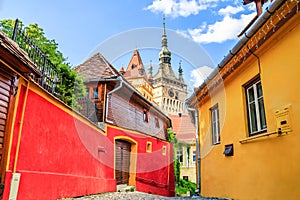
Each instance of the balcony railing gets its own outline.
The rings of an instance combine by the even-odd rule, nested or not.
[[[77,100],[77,101],[79,105],[79,112],[86,117],[91,121],[96,124],[98,124],[98,122],[103,122],[103,101],[97,100],[91,100],[87,97],[82,97]]]
[[[16,19],[16,20],[13,32],[12,38],[19,46],[22,49],[27,53],[29,57],[35,64],[38,70],[41,72],[42,76],[40,77],[35,77],[35,81],[45,89],[49,92],[53,94],[58,97],[60,97],[60,94],[58,92],[57,86],[60,82],[61,78],[59,73],[56,68],[50,61],[47,57],[33,41],[33,40],[28,37],[26,33],[26,30],[23,30],[19,23],[18,19]]]

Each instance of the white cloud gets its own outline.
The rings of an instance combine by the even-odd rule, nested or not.
[[[208,76],[213,70],[214,69],[207,66],[203,66],[201,67],[200,67],[191,71],[190,73],[191,79],[192,84],[193,82],[193,87],[198,87],[205,81]]]
[[[188,33],[187,31],[181,30],[176,30],[176,33],[180,35],[185,38],[190,39],[191,39],[191,38]]]
[[[211,22],[208,24],[204,22],[198,27],[193,29],[181,30],[177,30],[177,33],[187,38],[190,38],[194,41],[198,43],[221,43],[230,40],[237,39],[237,36],[242,30],[253,18],[256,14],[255,10],[250,14],[243,14],[236,17],[235,15],[246,10],[248,11],[253,7],[249,6],[247,7],[241,6],[241,2],[234,0],[235,1],[229,0],[153,0],[151,5],[145,8],[145,9],[155,13],[163,13],[168,16],[174,17],[187,17],[191,15],[198,15],[200,16],[199,12],[203,10],[209,11],[213,14],[218,14],[213,18],[219,21]],[[217,10],[215,10],[221,6],[219,5],[224,5],[224,2],[227,2],[227,6]],[[230,6],[228,2],[230,2]]]
[[[213,24],[208,25],[206,24],[201,24],[203,25],[199,28],[193,29],[188,29],[188,33],[196,43],[209,43],[213,42],[220,43],[224,42],[227,40],[236,39],[239,33],[253,18],[256,14],[257,13],[251,13],[253,14],[245,15],[241,15],[240,18],[234,18],[229,15],[225,15],[223,19],[220,21],[218,21]]]
[[[218,12],[218,14],[224,16],[232,14],[236,14],[242,11],[244,11],[244,8],[241,6],[235,7],[228,5],[230,6],[228,6],[225,8],[220,9]]]
[[[147,6],[145,9],[155,13],[163,13],[168,16],[174,17],[175,18],[180,16],[185,17],[187,17],[191,15],[197,15],[201,10],[205,10],[210,7],[214,7],[218,1],[219,0],[198,0],[200,1],[192,0],[154,0],[151,5]]]

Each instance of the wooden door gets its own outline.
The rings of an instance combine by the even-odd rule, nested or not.
[[[13,85],[16,84],[15,77],[11,71],[2,65],[0,63],[0,164],[1,162],[0,167],[1,183],[3,183],[3,180],[5,160],[6,159],[4,154],[5,146],[5,140],[8,129],[7,125],[8,117],[11,111],[9,110],[11,102],[14,101],[14,97],[12,94],[14,89]]]
[[[131,144],[125,141],[117,140],[116,141],[116,156],[115,160],[116,164],[115,172],[116,174],[116,178],[117,184],[128,184],[129,182],[129,174],[130,162],[130,158]]]

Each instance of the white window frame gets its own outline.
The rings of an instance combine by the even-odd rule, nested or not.
[[[188,147],[185,147],[185,150],[186,154],[185,159],[186,161],[185,166],[189,167],[189,154]]]
[[[267,127],[265,113],[263,97],[263,91],[261,96],[258,96],[258,85],[262,83],[261,82],[260,79],[257,79],[251,84],[246,87],[247,110],[248,122],[249,136],[255,135],[261,133],[267,130]],[[257,124],[256,125],[257,130],[253,130],[253,121],[251,113],[251,105],[254,105],[255,109],[255,119]],[[254,97],[254,98],[251,102],[250,98],[250,94],[249,93],[251,89],[253,89]],[[260,102],[262,101],[263,108],[263,113],[261,113],[259,106],[259,102]],[[264,119],[265,124],[262,124],[263,122]]]
[[[183,164],[183,159],[184,161],[183,154],[182,148],[181,150],[177,150],[176,154],[179,162],[182,164]],[[182,158],[182,161],[179,160],[181,160],[180,157]]]
[[[220,130],[219,113],[219,108],[217,103],[215,106],[214,106],[210,109],[211,113],[211,124],[212,140],[212,144],[215,145],[220,144]]]

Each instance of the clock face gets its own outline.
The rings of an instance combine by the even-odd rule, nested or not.
[[[174,91],[171,89],[169,89],[168,92],[168,94],[170,97],[174,97]]]

